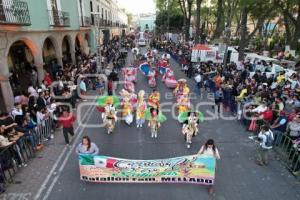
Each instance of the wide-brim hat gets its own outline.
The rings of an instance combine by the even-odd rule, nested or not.
[[[144,90],[140,90],[138,93],[138,97],[141,98],[143,98],[145,94],[145,91]]]
[[[181,82],[186,83],[187,81],[188,80],[181,78],[183,79],[179,79],[178,82]]]

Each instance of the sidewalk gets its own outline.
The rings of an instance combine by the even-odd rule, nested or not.
[[[72,143],[76,137],[76,131],[78,126],[77,123],[74,125],[75,135],[73,138],[70,136],[71,143],[70,147],[65,144],[62,128],[56,130],[54,134],[54,138],[45,142],[43,149],[37,152],[35,157],[27,161],[27,166],[19,168],[13,178],[14,183],[8,184],[5,187],[7,191],[0,196],[0,200],[21,199],[34,199],[34,197],[42,186],[44,181],[50,172],[52,168],[56,163],[57,160],[60,155],[68,151],[72,145],[78,145]],[[76,109],[72,112],[76,114]],[[78,106],[81,102],[76,105]],[[94,93],[90,91],[89,93]]]
[[[27,167],[19,168],[14,176],[13,180],[18,183],[10,184],[6,184],[6,192],[0,196],[0,200],[21,199],[25,200],[26,199],[33,200],[35,196],[38,192],[42,185],[45,179],[46,179],[54,165],[58,164],[56,162],[58,157],[62,154],[66,152],[70,149],[72,145],[78,145],[72,143],[76,136],[76,130],[75,135],[72,139],[70,147],[65,145],[62,129],[57,129],[54,134],[54,138],[46,142],[44,148],[40,151],[36,153],[36,157],[27,161]],[[126,65],[129,65],[133,57],[131,53],[128,53],[128,56],[126,60]],[[89,91],[93,96],[94,91]],[[77,127],[77,124],[75,124],[74,131]],[[76,114],[76,109],[72,111]],[[112,62],[108,65],[112,66]]]
[[[19,168],[17,172],[14,177],[14,181],[21,181],[21,184],[9,184],[6,188],[6,192],[4,196],[8,194],[17,193],[17,195],[25,194],[29,194],[33,197],[37,192],[47,175],[56,161],[56,159],[62,152],[64,148],[67,148],[65,144],[62,132],[62,129],[58,129],[54,135],[54,139],[50,140],[45,143],[45,147],[41,151],[36,153],[36,158],[29,160],[26,167]],[[1,195],[0,198],[1,200]]]

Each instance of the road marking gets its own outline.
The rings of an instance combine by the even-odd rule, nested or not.
[[[62,153],[60,155],[55,163],[52,168],[50,172],[44,181],[39,190],[34,199],[37,200],[38,200],[44,190],[45,188],[46,190],[46,185],[47,185],[50,179],[53,175],[55,171],[55,170],[60,162],[61,162],[63,156],[69,148],[65,146]],[[93,107],[92,105],[88,110],[88,112],[86,112],[83,118],[83,119],[87,117],[87,115],[91,112],[89,112]],[[75,133],[82,127],[78,126],[75,130]]]
[[[75,139],[72,146],[71,146],[70,150],[65,157],[61,166],[60,167],[56,176],[53,180],[51,184],[45,194],[43,198],[43,200],[47,200],[54,187],[60,176],[66,164],[74,150],[77,146],[78,141],[81,137],[84,131],[84,128],[86,127],[82,127],[82,128]],[[94,112],[93,111],[95,110],[95,106],[91,106],[92,110],[86,113]],[[87,121],[91,118],[92,114],[88,116]]]

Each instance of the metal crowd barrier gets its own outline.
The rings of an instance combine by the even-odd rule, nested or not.
[[[10,146],[0,148],[0,182],[5,183],[14,183],[14,175],[17,173],[18,169],[18,165],[21,165],[29,160],[35,156],[34,151],[31,144],[26,136],[24,134],[15,144],[11,144]]]
[[[46,141],[51,137],[51,131],[53,127],[53,119],[49,117],[49,118],[43,121],[39,124],[33,129],[33,134],[36,134],[37,138],[37,144],[42,144]]]
[[[18,165],[22,165],[23,163],[27,163],[27,161],[35,157],[35,152],[37,145],[42,145],[45,143],[46,139],[50,138],[52,130],[54,130],[54,122],[53,118],[49,117],[49,118],[45,120],[40,124],[30,130],[29,131],[29,135],[25,135],[20,138],[16,143],[9,146],[0,148],[0,183],[14,183],[14,176],[18,170]]]
[[[297,173],[296,177],[300,180],[300,149],[294,146],[293,140],[285,134],[278,134],[276,138],[275,137],[274,145],[275,143],[273,150],[279,155],[281,160],[282,160],[284,165],[294,174]]]

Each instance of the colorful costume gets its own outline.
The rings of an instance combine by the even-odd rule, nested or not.
[[[138,94],[138,98],[136,112],[136,120],[137,128],[142,127],[143,123],[144,125],[145,119],[145,114],[147,107],[147,105],[144,99],[144,95],[145,93],[142,89]]]
[[[134,84],[136,81],[136,79],[137,69],[132,66],[129,67],[125,68],[124,68],[122,72],[124,77],[124,88],[132,92],[134,92],[135,88]]]
[[[166,71],[167,72],[163,75],[162,80],[162,82],[166,82],[165,83],[168,88],[176,88],[176,87],[178,83],[176,79],[175,80],[175,76],[173,70],[171,68],[167,68]]]
[[[148,100],[148,105],[151,107],[158,109],[160,106],[159,101],[160,103],[160,93],[157,91],[155,91],[149,95]]]
[[[122,106],[122,116],[127,124],[130,125],[132,123],[133,119],[132,110],[133,112],[133,105],[132,105],[130,100],[131,100],[130,98],[131,96],[129,92],[123,89],[120,93],[120,94],[122,97],[121,108]]]
[[[148,126],[150,127],[151,131],[151,138],[157,138],[157,136],[158,130],[160,126],[160,122],[158,120],[158,113],[159,111],[157,109],[151,108],[150,112],[151,118],[149,121]]]
[[[102,116],[104,124],[107,129],[108,134],[112,133],[115,127],[115,124],[117,120],[117,113],[115,108],[113,104],[113,100],[112,98],[108,98],[107,100],[107,104],[104,109],[105,111]]]
[[[148,77],[148,83],[150,87],[156,87],[156,81],[155,74],[156,74],[155,70],[151,70],[150,72],[149,70]]]
[[[174,90],[174,95],[175,95],[177,99],[177,101],[179,97],[183,95],[186,96],[188,96],[190,91],[189,87],[188,87],[185,79],[181,79],[177,81],[179,82],[178,83],[175,89]]]
[[[185,137],[186,142],[187,144],[187,148],[190,148],[190,146],[192,142],[192,137],[197,135],[198,131],[198,117],[193,112],[188,118],[188,120],[184,124],[182,128],[182,132]]]
[[[159,61],[158,66],[160,74],[165,74],[166,72],[166,70],[168,66],[168,60],[167,59],[163,59]]]
[[[179,96],[177,101],[178,113],[181,114],[182,112],[186,112],[189,111],[191,106],[190,101],[188,96],[182,95],[180,96]]]

